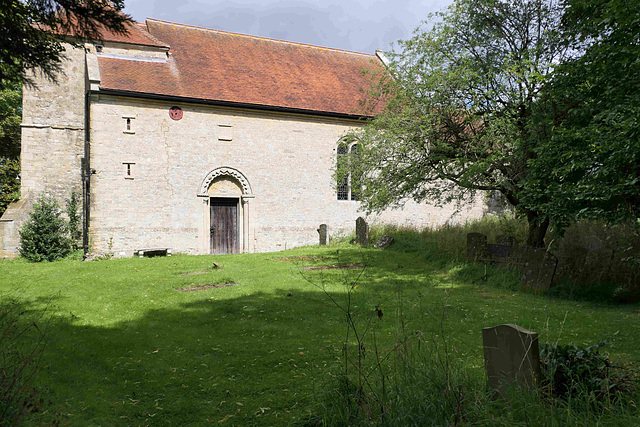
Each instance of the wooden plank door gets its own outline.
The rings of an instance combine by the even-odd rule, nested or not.
[[[210,201],[210,232],[211,236],[210,241],[210,252],[213,254],[227,254],[239,252],[238,231],[238,199],[211,198]]]

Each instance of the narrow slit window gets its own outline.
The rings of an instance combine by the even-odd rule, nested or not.
[[[232,141],[233,139],[233,129],[234,131],[233,125],[227,124],[219,124],[218,127],[218,140],[221,141]]]
[[[123,133],[130,134],[135,134],[135,132],[133,129],[133,120],[136,118],[132,115],[125,115],[121,118],[123,118],[125,122]]]
[[[135,163],[131,162],[123,162],[123,164],[125,167],[125,174],[124,178],[127,179],[134,179],[133,172],[133,165],[135,165]]]

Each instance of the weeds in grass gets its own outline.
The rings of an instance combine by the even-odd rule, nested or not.
[[[397,299],[396,312],[397,331],[395,343],[391,348],[379,348],[376,330],[371,325],[385,316],[379,304],[372,311],[368,311],[365,322],[355,322],[353,308],[355,303],[353,297],[358,281],[362,279],[362,271],[345,280],[345,305],[341,304],[327,292],[326,296],[345,314],[346,328],[342,362],[332,376],[321,404],[323,415],[310,417],[308,425],[457,425],[472,422],[476,419],[473,408],[487,396],[479,381],[481,377],[470,377],[470,372],[452,357],[452,348],[447,338],[445,324],[448,317],[446,300],[443,301],[441,313],[433,318],[437,324],[436,330],[431,335],[419,330],[409,331],[403,306],[404,300],[401,287],[397,286],[395,295]],[[356,361],[350,360],[349,346],[354,349],[352,357],[357,357]],[[355,342],[351,342],[350,335],[355,336]]]
[[[336,376],[335,392],[340,396],[342,401],[341,405],[345,410],[340,416],[348,423],[357,418],[361,412],[368,413],[372,411],[374,407],[380,403],[380,399],[373,391],[370,381],[370,375],[365,367],[365,361],[367,350],[365,346],[367,335],[371,332],[374,316],[370,314],[364,319],[364,325],[360,328],[361,310],[356,309],[354,298],[359,281],[364,273],[366,268],[365,264],[361,264],[355,275],[342,274],[343,301],[339,300],[326,290],[324,282],[317,283],[308,276],[302,275],[307,281],[322,290],[333,306],[343,313],[346,326],[342,352],[343,359],[342,370]],[[355,339],[355,354],[352,359],[351,345]],[[383,312],[376,305],[376,312],[380,318]],[[340,261],[339,250],[336,256]]]
[[[630,369],[611,362],[607,354],[600,351],[610,341],[602,341],[597,344],[585,347],[570,345],[560,345],[556,343],[545,343],[540,350],[541,370],[544,377],[542,387],[546,394],[550,397],[558,399],[568,400],[577,396],[593,396],[593,402],[599,407],[610,405],[615,395],[631,395],[635,390],[634,378],[638,374]]]
[[[601,302],[633,303],[640,302],[640,223],[626,223],[613,226],[598,222],[581,222],[561,231],[551,230],[548,237],[549,248],[560,260],[549,295],[554,297]],[[502,217],[488,216],[480,220],[474,220],[458,225],[448,225],[438,228],[421,230],[387,225],[372,227],[371,234],[374,238],[387,233],[397,239],[389,250],[401,252],[420,252],[429,262],[436,263],[442,268],[457,268],[464,279],[471,277],[472,283],[495,285],[513,290],[521,290],[516,274],[504,272],[505,268],[496,268],[485,265],[473,266],[466,262],[466,235],[471,232],[483,233],[491,243],[499,236],[509,236],[517,242],[525,241],[527,230],[526,222],[512,216]],[[483,275],[478,274],[480,269],[485,270]]]
[[[341,362],[333,372],[319,406],[321,414],[310,417],[307,425],[375,425],[396,426],[419,425],[510,425],[523,423],[529,425],[583,425],[599,423],[607,418],[624,419],[639,415],[636,403],[639,397],[636,374],[631,370],[614,373],[616,367],[599,351],[604,343],[585,348],[547,344],[541,350],[544,378],[541,387],[535,390],[525,390],[514,387],[506,392],[506,400],[494,398],[487,386],[484,370],[467,366],[455,353],[446,325],[450,320],[448,300],[452,294],[446,290],[438,313],[430,312],[434,326],[430,332],[407,328],[402,289],[399,285],[395,291],[397,332],[395,345],[391,348],[379,348],[375,325],[376,319],[382,319],[384,314],[380,305],[376,305],[357,321],[357,315],[362,313],[363,301],[355,298],[358,284],[365,277],[362,270],[343,274],[344,301],[339,301],[331,293],[325,292],[332,304],[344,314],[345,336]],[[324,286],[307,280],[324,290]]]
[[[31,386],[30,381],[38,370],[51,326],[46,318],[47,310],[36,313],[30,312],[26,306],[14,298],[4,295],[0,307],[0,425],[17,425],[28,415],[42,410],[45,403],[38,389]]]

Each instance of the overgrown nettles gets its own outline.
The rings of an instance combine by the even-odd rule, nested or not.
[[[541,370],[543,377],[541,387],[550,397],[566,400],[581,395],[594,396],[594,402],[610,401],[616,393],[628,393],[634,390],[633,372],[623,368],[619,365],[610,362],[608,355],[600,351],[610,341],[601,341],[597,344],[585,347],[573,345],[561,345],[557,343],[545,343],[540,350]]]

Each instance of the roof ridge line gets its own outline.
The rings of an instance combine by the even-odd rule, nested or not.
[[[133,21],[136,27],[155,42],[162,45],[165,47],[170,48],[169,44],[159,39],[149,31],[146,21],[144,23],[135,21]],[[141,27],[144,25],[144,28]]]
[[[375,57],[377,55],[335,48],[319,46],[305,43],[282,40],[266,37],[252,35],[208,28],[200,26],[178,23],[152,18],[146,18],[146,21],[154,21],[166,24],[174,25],[212,32],[231,35],[234,36],[266,41],[297,46],[301,46],[321,50],[325,50],[369,57]],[[148,34],[152,33],[147,29]]]

